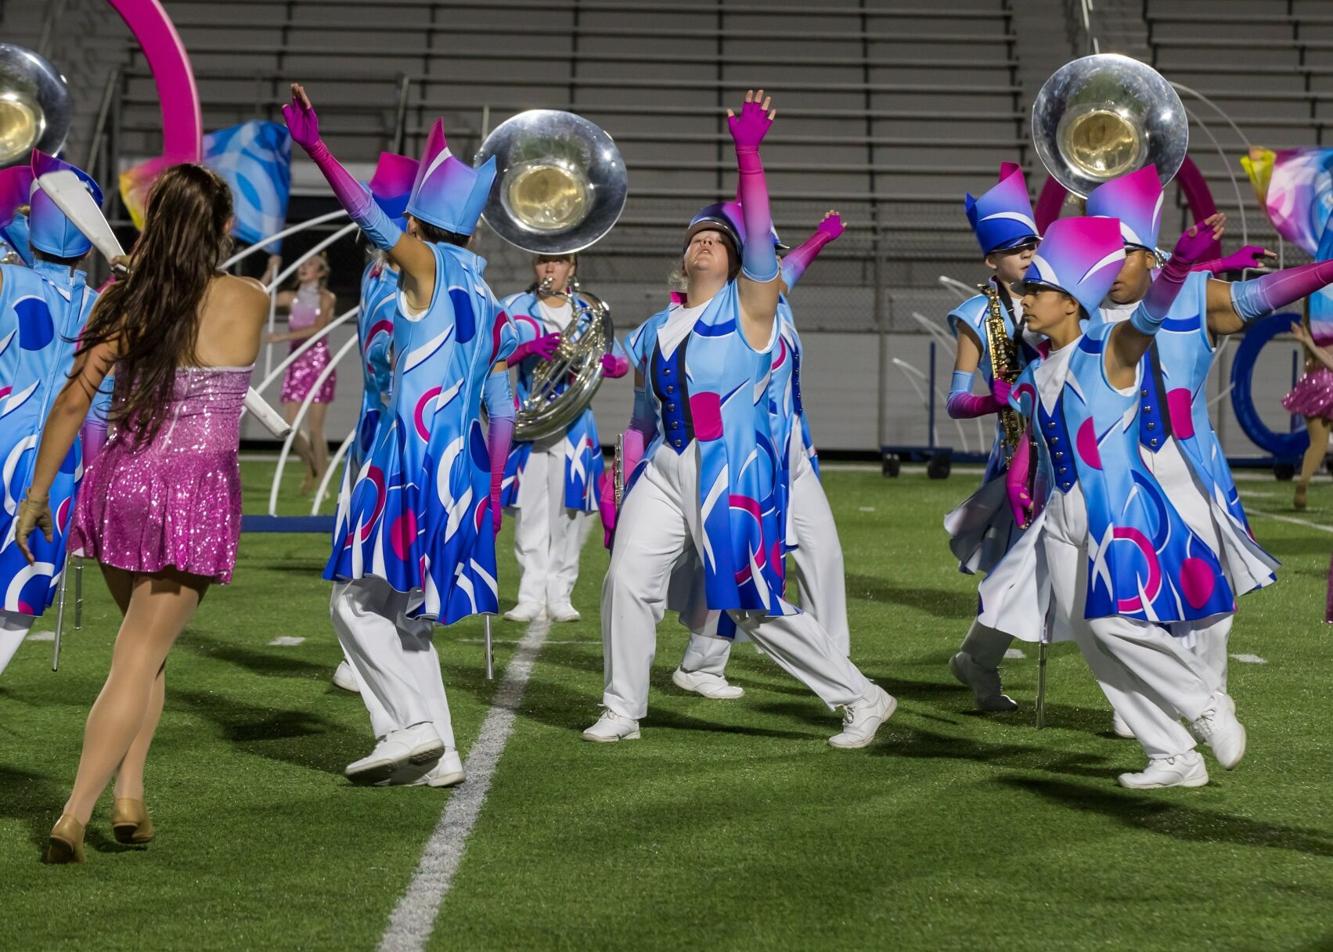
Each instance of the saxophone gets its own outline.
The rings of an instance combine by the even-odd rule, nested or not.
[[[985,322],[988,354],[994,377],[1011,384],[1017,379],[1021,371],[1016,341],[1006,331],[998,290],[992,282],[979,287],[988,300],[988,314]],[[999,409],[999,417],[1004,436],[1006,463],[1010,462],[1024,432],[1024,420],[1011,406]]]

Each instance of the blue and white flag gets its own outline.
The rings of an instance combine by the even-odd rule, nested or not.
[[[291,185],[291,137],[284,123],[253,120],[208,134],[203,138],[203,163],[219,174],[231,187],[234,202],[235,224],[232,234],[238,241],[253,244],[284,229]],[[271,253],[278,253],[281,242],[274,242],[266,248]]]

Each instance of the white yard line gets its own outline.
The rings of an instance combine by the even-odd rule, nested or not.
[[[1328,533],[1333,533],[1333,526],[1318,523],[1297,517],[1278,514],[1247,507],[1246,513],[1261,516],[1277,521],[1314,529]]]
[[[467,780],[448,795],[448,802],[426,846],[410,883],[394,910],[378,947],[383,952],[415,952],[426,947],[442,902],[449,892],[465,852],[467,841],[484,805],[495,772],[514,725],[515,717],[539,652],[550,629],[550,621],[541,618],[531,624],[510,661],[465,764]]]

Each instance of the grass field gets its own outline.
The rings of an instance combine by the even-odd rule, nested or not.
[[[1142,766],[1140,749],[1109,734],[1109,711],[1073,647],[1057,647],[1050,666],[1049,727],[1034,730],[1035,654],[1006,663],[1006,687],[1025,707],[1008,717],[979,717],[944,668],[974,609],[975,587],[949,561],[939,520],[974,477],[884,479],[869,470],[825,473],[847,555],[854,659],[901,701],[898,713],[868,750],[838,753],[824,745],[838,719],[746,645],[735,651],[731,675],[748,693],[738,702],[710,702],[674,689],[668,679],[685,641],[673,619],[663,624],[643,740],[606,746],[581,743],[577,733],[596,717],[602,674],[596,603],[606,556],[590,541],[576,598],[585,621],[555,628],[541,651],[511,736],[428,949],[1190,949],[1333,949],[1333,813],[1330,794],[1330,632],[1321,622],[1332,531],[1256,516],[1256,534],[1284,562],[1279,585],[1244,600],[1231,650],[1264,663],[1233,662],[1232,687],[1251,738],[1246,762],[1202,790],[1131,793],[1114,785],[1115,773]],[[37,855],[72,780],[85,713],[103,678],[118,619],[95,573],[90,573],[84,629],[69,636],[60,673],[49,671],[50,643],[27,644],[0,683],[0,946],[7,949],[373,949],[451,792],[349,787],[340,770],[370,747],[363,705],[328,682],[339,653],[327,619],[326,540],[318,536],[246,535],[234,586],[213,591],[169,661],[168,703],[147,776],[159,838],[147,849],[119,847],[109,833],[109,795],[91,825],[86,866],[42,867]],[[484,678],[480,623],[461,624],[437,636],[462,749],[470,748],[495,691]],[[1291,517],[1288,484],[1244,482],[1250,507]],[[1333,487],[1319,485],[1304,519],[1333,528]],[[499,665],[506,664],[524,627],[499,621]],[[248,465],[251,503],[267,493],[262,464]],[[500,564],[506,605],[516,589],[511,555]],[[293,647],[270,646],[280,635],[306,639]]]

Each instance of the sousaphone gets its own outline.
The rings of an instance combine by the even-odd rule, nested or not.
[[[0,43],[0,168],[28,161],[34,147],[54,155],[63,146],[71,124],[72,112],[71,100],[64,77],[44,58],[27,49],[9,44]]]
[[[628,179],[624,161],[612,138],[597,125],[576,114],[553,110],[528,110],[505,121],[488,135],[477,154],[475,164],[496,158],[496,180],[482,219],[504,240],[528,253],[554,255],[575,253],[596,244],[617,223],[628,197]],[[516,412],[515,439],[527,441],[558,433],[580,415],[591,401],[603,378],[601,359],[614,345],[614,329],[607,304],[576,284],[567,292],[555,291],[570,303],[574,316],[552,360],[542,363],[534,374],[530,395]]]
[[[1039,90],[1032,106],[1031,131],[1036,153],[1050,174],[1069,191],[1082,198],[1103,182],[1135,171],[1150,163],[1156,168],[1164,185],[1174,177],[1187,155],[1190,128],[1183,103],[1172,86],[1156,69],[1122,54],[1098,54],[1075,59],[1052,74]]]

